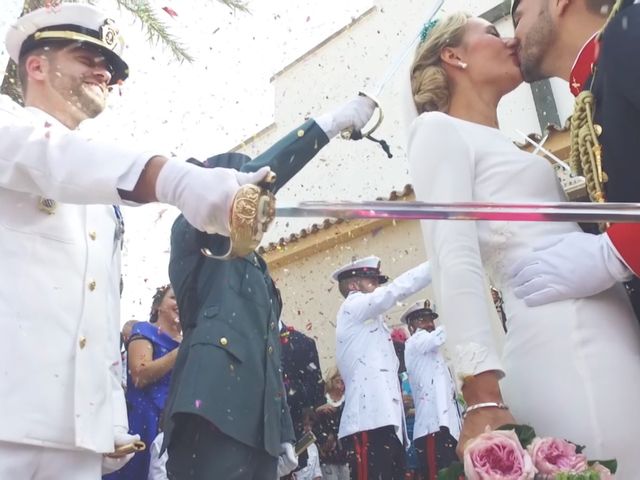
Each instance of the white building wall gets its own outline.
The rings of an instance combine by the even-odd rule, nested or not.
[[[356,95],[359,90],[373,91],[376,84],[420,30],[431,3],[423,0],[377,0],[374,9],[357,20],[347,29],[274,76],[273,83],[275,94],[275,126],[240,150],[253,156],[266,149],[307,117],[316,116],[337,106]],[[389,192],[410,183],[406,153],[407,116],[405,112],[408,70],[413,54],[410,54],[405,63],[386,86],[379,99],[384,111],[384,122],[373,136],[384,139],[390,144],[394,157],[389,160],[378,145],[367,140],[355,142],[335,139],[278,194],[278,203],[283,204],[305,200],[369,200],[387,196]],[[541,133],[530,87],[523,84],[506,96],[499,106],[499,120],[504,132],[515,140],[523,140],[516,132]],[[265,237],[266,241],[275,241],[288,233],[299,230],[320,219],[301,219],[279,218]],[[441,15],[462,9],[478,16],[496,5],[490,0],[448,0]],[[505,35],[512,35],[510,16],[497,22],[498,29]]]

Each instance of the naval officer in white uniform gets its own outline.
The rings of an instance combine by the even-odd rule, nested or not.
[[[0,320],[3,332],[0,346],[0,479],[64,480],[98,480],[102,474],[120,468],[129,457],[114,459],[105,455],[137,438],[129,433],[125,404],[120,380],[119,315],[120,248],[123,225],[117,205],[129,201],[137,203],[160,201],[177,206],[195,227],[210,233],[228,234],[230,203],[241,184],[259,181],[267,171],[249,174],[223,169],[203,169],[142,150],[97,139],[88,139],[75,130],[82,121],[96,116],[104,109],[109,87],[127,78],[128,68],[122,57],[122,38],[115,23],[94,7],[78,4],[63,4],[33,11],[17,20],[6,36],[6,46],[19,71],[25,108],[4,96],[0,98],[0,282]]]
[[[439,317],[430,299],[416,303],[403,313],[401,321],[408,326],[411,336],[405,343],[405,361],[416,412],[413,436],[414,443],[419,453],[420,466],[424,469],[426,479],[436,479],[438,470],[448,467],[452,461],[457,460],[456,449],[461,427],[460,411],[457,404],[455,385],[450,371],[441,350],[446,340],[446,334],[443,326],[436,326],[434,322]]]
[[[388,277],[381,274],[379,257],[371,256],[345,265],[332,274],[332,278],[339,283],[340,292],[345,299],[337,314],[336,347],[337,364],[345,384],[345,404],[339,427],[339,437],[349,445],[351,474],[359,480],[371,479],[399,480],[404,477],[404,456],[403,445],[407,443],[402,397],[398,374],[399,362],[394,349],[389,329],[384,320],[384,313],[404,299],[426,287],[432,281],[428,263],[424,263],[401,275],[387,285]]]

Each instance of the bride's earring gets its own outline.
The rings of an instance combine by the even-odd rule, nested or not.
[[[468,65],[468,64],[462,61],[460,61],[459,60],[458,65],[461,69],[466,69]]]

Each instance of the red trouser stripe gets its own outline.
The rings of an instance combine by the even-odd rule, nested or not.
[[[368,434],[366,431],[354,434],[354,446],[356,455],[357,467],[357,480],[368,480]]]
[[[437,480],[437,466],[436,449],[435,434],[430,434],[426,436],[425,443],[425,451],[427,467],[428,476],[428,480]]]

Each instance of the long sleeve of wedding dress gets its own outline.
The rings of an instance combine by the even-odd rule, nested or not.
[[[480,253],[476,223],[472,221],[422,221],[421,224],[429,258],[432,263],[433,283],[440,315],[444,323],[448,325],[449,346],[456,375],[460,379],[486,371],[493,370],[503,373],[492,333],[490,319],[487,307],[485,278]],[[431,202],[465,202],[474,200],[475,168],[472,145],[468,142],[448,116],[438,113],[428,113],[417,118],[410,132],[408,153],[411,175],[417,200]]]

